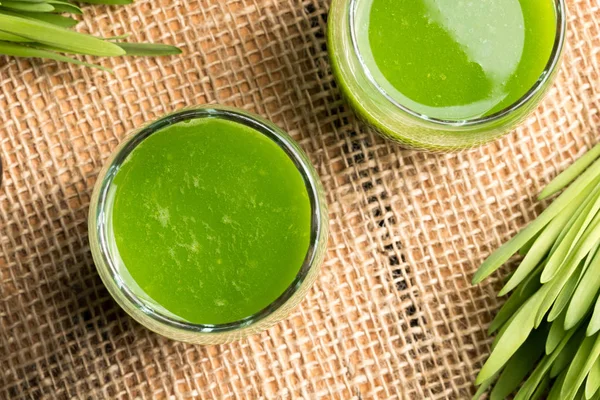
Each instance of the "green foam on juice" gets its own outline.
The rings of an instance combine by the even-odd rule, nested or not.
[[[113,180],[114,198],[109,212],[112,223],[111,235],[123,265],[143,295],[162,308],[188,322],[202,324],[220,324],[237,321],[257,313],[275,301],[294,281],[308,252],[311,228],[311,205],[304,178],[290,157],[271,139],[250,127],[237,122],[216,118],[202,118],[169,126],[152,134],[135,147],[116,173]]]
[[[465,120],[484,117],[503,110],[515,103],[529,91],[540,77],[549,61],[555,41],[557,21],[553,0],[358,0],[355,16],[356,38],[359,53],[374,81],[396,102],[419,114],[434,118],[452,120]]]

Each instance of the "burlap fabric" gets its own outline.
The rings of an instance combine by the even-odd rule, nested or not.
[[[329,3],[324,0],[139,0],[134,6],[86,8],[87,19],[78,29],[111,35],[133,32],[136,40],[164,41],[184,47],[185,55],[158,59],[122,59],[103,62],[115,70],[117,75],[61,64],[0,58],[0,147],[4,168],[0,205],[0,399],[128,399],[132,398],[281,399],[464,399],[473,393],[472,382],[488,353],[491,342],[484,330],[503,300],[494,297],[504,271],[477,288],[470,285],[472,273],[486,256],[545,207],[534,199],[542,186],[600,139],[600,10],[598,0],[569,0],[569,31],[564,63],[556,84],[535,114],[519,130],[490,145],[458,154],[426,154],[402,149],[365,128],[342,101],[331,74],[325,46],[326,19]],[[128,131],[150,119],[188,105],[219,102],[253,111],[274,121],[296,138],[314,161],[329,196],[331,235],[328,256],[318,283],[290,318],[261,335],[230,345],[204,347],[172,342],[146,330],[121,311],[100,282],[89,251],[86,220],[91,190],[103,162]]]

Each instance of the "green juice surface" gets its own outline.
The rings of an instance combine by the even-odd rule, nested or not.
[[[356,14],[359,49],[368,68],[376,82],[397,102],[420,114],[439,119],[463,120],[481,117],[503,110],[516,102],[532,88],[548,63],[555,40],[556,28],[556,16],[553,0],[360,0]]]
[[[287,154],[270,139],[251,128],[236,122],[212,118],[204,118],[176,124],[152,134],[132,151],[114,177],[115,194],[112,210],[112,233],[123,264],[139,288],[156,303],[168,311],[189,322],[203,324],[218,324],[236,321],[254,314],[269,305],[289,287],[301,268],[309,247],[311,223],[311,205],[303,177]]]

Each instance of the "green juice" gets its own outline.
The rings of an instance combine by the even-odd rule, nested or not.
[[[152,134],[133,149],[114,176],[114,199],[110,210],[112,225],[110,232],[122,263],[140,291],[154,303],[187,322],[202,324],[220,324],[237,321],[261,311],[279,297],[292,284],[308,253],[311,231],[311,205],[304,178],[290,157],[271,139],[250,127],[226,119],[204,118],[175,124]]]
[[[555,40],[557,20],[554,2],[550,0],[358,0],[356,12],[357,46],[363,60],[373,79],[393,100],[419,114],[439,119],[466,120],[487,116],[503,110],[515,103],[532,88],[548,64]]]

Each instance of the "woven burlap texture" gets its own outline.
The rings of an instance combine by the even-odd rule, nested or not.
[[[85,8],[86,19],[77,29],[109,36],[132,32],[134,40],[162,41],[183,47],[185,55],[157,59],[135,58],[102,61],[117,75],[63,64],[0,58],[0,149],[4,167],[0,206],[0,399],[132,399],[136,398],[267,399],[465,399],[474,392],[472,383],[492,344],[484,331],[503,300],[494,297],[507,268],[476,288],[469,282],[480,261],[544,209],[534,198],[547,182],[600,139],[600,10],[598,0],[569,0],[568,42],[560,75],[544,102],[523,126],[499,141],[464,153],[430,154],[399,148],[359,123],[340,97],[329,67],[325,40],[328,0],[138,0],[133,6]],[[327,258],[317,284],[291,316],[263,334],[229,345],[205,347],[172,342],[142,328],[117,306],[100,281],[91,258],[87,235],[87,214],[91,192],[101,166],[129,131],[149,120],[189,105],[219,103],[250,110],[270,119],[290,133],[308,153],[319,172],[328,195],[331,233]]]

